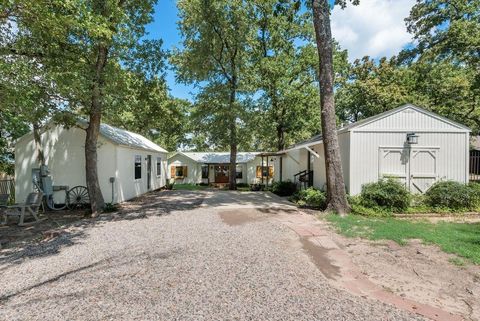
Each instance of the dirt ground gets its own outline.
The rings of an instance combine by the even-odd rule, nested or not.
[[[363,274],[376,284],[380,285],[385,289],[403,297],[440,308],[453,313],[462,315],[468,320],[480,320],[480,267],[467,262],[464,266],[458,266],[449,261],[458,257],[443,252],[436,246],[422,244],[421,240],[412,240],[408,245],[402,246],[392,241],[371,241],[357,238],[353,239],[343,237],[337,234],[335,238],[337,243],[344,247]]]

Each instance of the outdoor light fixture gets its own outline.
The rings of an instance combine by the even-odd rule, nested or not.
[[[419,137],[416,133],[412,132],[411,133],[407,133],[407,143],[411,145],[412,144],[418,144],[418,137]]]

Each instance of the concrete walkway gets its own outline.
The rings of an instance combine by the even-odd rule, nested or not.
[[[357,284],[346,291],[343,275],[352,268],[347,257],[331,254],[343,251],[331,243],[326,229],[311,216],[300,212],[288,202],[268,193],[247,193],[220,191],[167,191],[149,195],[140,201],[126,205],[123,212],[61,229],[55,238],[38,242],[27,247],[0,251],[0,267],[2,282],[0,289],[0,320],[352,320],[422,320],[418,313],[428,315],[421,308],[412,309],[373,295],[377,291],[357,292],[358,275],[353,275],[348,284]],[[439,318],[452,316],[438,314]]]

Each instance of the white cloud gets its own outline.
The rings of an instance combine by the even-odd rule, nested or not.
[[[348,5],[343,11],[339,6],[335,6],[331,15],[332,31],[333,37],[340,43],[341,47],[348,50],[350,61],[367,55],[373,58],[379,58],[385,56],[389,57],[398,53],[406,45],[412,41],[411,35],[407,32],[404,20],[409,14],[410,10],[414,4],[416,0],[361,0],[359,6]]]

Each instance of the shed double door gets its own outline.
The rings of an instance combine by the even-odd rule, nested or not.
[[[214,171],[215,183],[228,183],[229,181],[229,170],[230,166],[226,165],[217,165],[214,167]]]
[[[437,163],[439,148],[415,147],[382,147],[379,151],[379,177],[393,177],[398,179],[404,184],[406,188],[415,193],[423,193],[431,187],[436,182],[438,177],[437,170]]]

